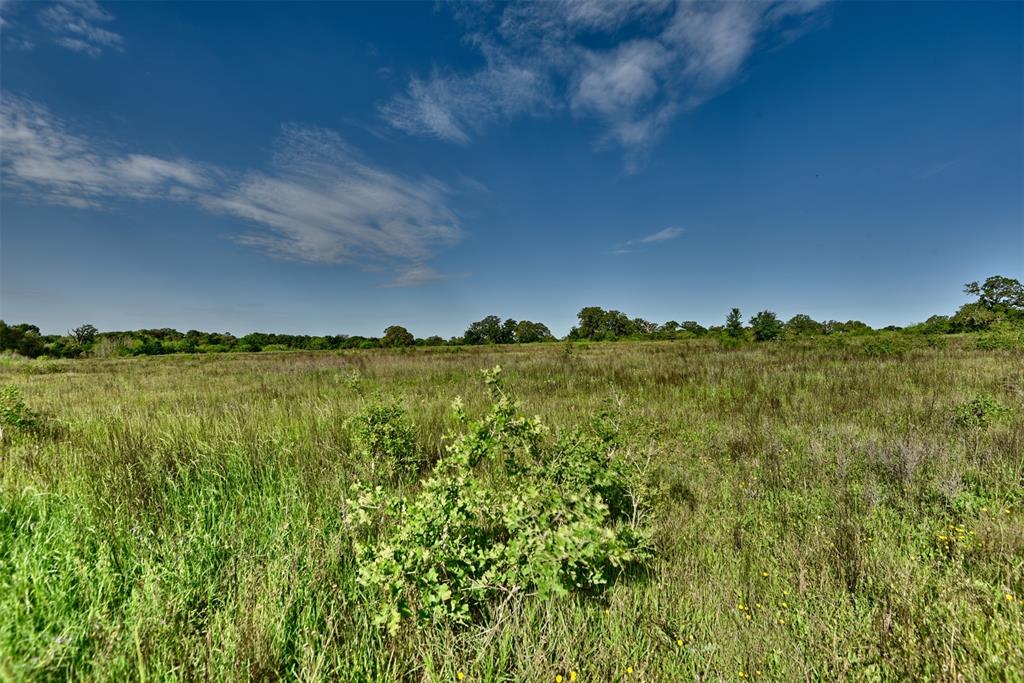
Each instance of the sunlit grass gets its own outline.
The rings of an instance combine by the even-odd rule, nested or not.
[[[946,348],[918,348],[879,358],[840,349],[762,345],[725,350],[707,342],[637,343],[333,353],[296,353],[3,364],[0,383],[17,386],[28,405],[60,428],[42,433],[5,432],[0,478],[0,678],[19,680],[109,679],[498,680],[564,680],[1011,679],[1024,669],[1024,364],[1020,352],[977,349],[955,341]],[[508,387],[548,425],[569,427],[605,410],[624,434],[630,455],[667,494],[655,515],[656,557],[649,571],[624,577],[602,596],[521,600],[501,606],[467,629],[403,627],[393,638],[375,629],[361,597],[342,513],[349,482],[366,471],[353,454],[349,419],[379,398],[399,400],[415,424],[418,450],[430,461],[441,453],[455,395],[476,415],[488,405],[477,371],[501,363]],[[982,427],[957,423],[958,407],[981,396],[992,397],[1010,411]]]

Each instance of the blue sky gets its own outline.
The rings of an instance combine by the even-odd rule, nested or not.
[[[486,314],[542,321],[564,335],[582,306],[597,305],[652,319],[720,323],[729,307],[885,324],[907,324],[960,306],[962,283],[995,274],[1024,277],[1024,4],[999,3],[678,4],[654,2],[506,4],[35,3],[4,0],[0,6],[0,170],[0,317],[60,332],[87,321],[105,330],[165,326],[219,331],[378,334],[389,324],[404,324],[417,336],[454,335]]]

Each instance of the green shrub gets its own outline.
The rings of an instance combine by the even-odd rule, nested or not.
[[[466,432],[452,438],[447,455],[438,462],[418,493],[410,497],[356,485],[349,509],[351,527],[358,540],[355,544],[360,583],[379,604],[374,621],[393,633],[407,616],[422,622],[470,623],[492,600],[534,594],[541,596],[597,591],[609,585],[627,566],[646,559],[649,534],[633,507],[626,467],[603,438],[574,433],[547,445],[546,429],[539,419],[520,416],[517,404],[503,392],[497,368],[485,374],[495,402],[484,419],[469,423],[458,398],[453,407]]]
[[[1024,350],[1024,325],[1007,322],[1001,322],[992,326],[989,331],[979,335],[976,340],[976,348],[983,350]]]
[[[980,395],[971,400],[957,405],[954,410],[953,421],[959,427],[966,429],[984,429],[1010,412],[1009,408],[990,395]]]
[[[0,438],[7,429],[16,432],[35,432],[41,427],[42,423],[40,415],[25,404],[17,387],[10,385],[0,388]]]
[[[360,465],[368,469],[372,475],[387,478],[415,473],[421,464],[416,445],[416,433],[401,405],[396,402],[372,401],[362,412],[350,419],[348,423],[353,450]]]
[[[908,336],[897,333],[880,333],[866,336],[857,347],[859,354],[875,358],[901,356],[914,348],[915,344]]]

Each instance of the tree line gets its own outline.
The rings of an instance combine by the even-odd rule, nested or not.
[[[101,332],[89,323],[61,335],[43,335],[38,327],[29,323],[9,324],[0,319],[0,351],[30,357],[72,358],[87,355],[103,357],[198,353],[363,349],[425,346],[503,344],[526,344],[558,340],[545,324],[526,320],[503,319],[494,314],[470,324],[462,335],[445,339],[437,335],[418,339],[400,324],[387,327],[380,338],[349,335],[310,336],[255,332],[237,338],[233,334],[191,330],[184,332],[169,328]],[[578,322],[564,339],[572,341],[662,340],[714,337],[738,343],[745,341],[767,342],[784,338],[868,334],[879,331],[860,321],[817,321],[802,313],[784,321],[770,310],[759,311],[745,322],[740,308],[730,309],[722,325],[705,327],[694,321],[656,323],[599,307],[585,307],[577,314]],[[1024,286],[1016,279],[994,275],[983,282],[968,282],[963,291],[977,299],[960,307],[953,315],[934,315],[923,322],[906,327],[889,326],[882,330],[931,335],[984,331],[1000,325],[1024,327]]]

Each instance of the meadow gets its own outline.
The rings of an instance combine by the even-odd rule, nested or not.
[[[793,343],[723,345],[714,340],[428,348],[0,362],[4,428],[0,461],[0,676],[5,680],[677,681],[686,680],[1024,680],[1024,357],[1019,349],[979,348],[971,336],[951,335],[938,343],[889,348]],[[368,547],[393,531],[384,520],[363,537],[354,529],[354,482],[415,499],[452,444],[488,414],[495,399],[480,370],[500,365],[503,393],[521,402],[523,419],[491,414],[514,438],[548,448],[576,428],[598,433],[584,443],[615,461],[627,508],[615,529],[635,528],[638,534],[570,547],[607,553],[574,566],[601,567],[582,589],[527,578],[532,567],[515,568],[522,590],[486,591],[472,610],[450,618],[460,607],[445,583],[432,612],[381,614]],[[584,511],[611,525],[610,502]],[[487,471],[491,487],[518,481]]]

